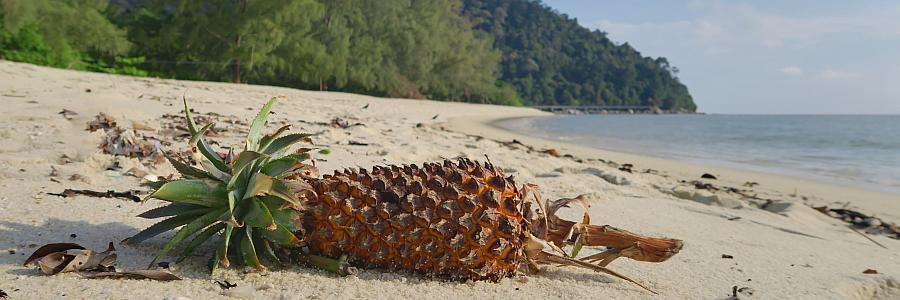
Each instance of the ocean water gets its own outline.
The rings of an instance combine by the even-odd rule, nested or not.
[[[900,192],[900,116],[885,115],[577,115],[558,116],[507,120],[496,124],[503,128],[528,135],[597,148],[729,167],[790,175],[892,192]]]

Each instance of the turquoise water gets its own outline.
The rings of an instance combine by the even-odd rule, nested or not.
[[[900,116],[886,115],[865,116],[857,115],[574,115],[507,120],[497,124],[502,128],[533,136],[598,148],[724,166],[791,175],[852,185],[887,191],[900,192]]]

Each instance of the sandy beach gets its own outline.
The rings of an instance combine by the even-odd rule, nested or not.
[[[900,241],[883,235],[856,233],[844,222],[813,209],[819,206],[853,209],[894,223],[900,222],[900,195],[835,185],[791,177],[680,162],[552,142],[508,132],[490,125],[500,119],[547,115],[527,108],[370,97],[347,93],[307,91],[275,87],[130,77],[71,71],[0,61],[0,235],[0,288],[12,299],[126,299],[211,299],[241,296],[262,299],[350,298],[407,299],[463,298],[704,299],[723,299],[732,296],[733,287],[746,288],[741,297],[764,299],[895,299],[900,296]],[[170,266],[170,270],[184,280],[168,282],[141,280],[86,279],[74,273],[46,276],[32,266],[21,266],[27,256],[42,244],[61,242],[78,243],[89,248],[104,250],[108,242],[116,243],[119,269],[145,269],[170,232],[136,247],[118,243],[154,222],[134,216],[163,203],[155,200],[141,204],[129,200],[80,196],[62,198],[48,194],[70,189],[148,191],[135,173],[167,176],[175,172],[167,163],[153,164],[133,158],[104,154],[99,147],[106,133],[86,131],[87,123],[103,112],[123,126],[145,135],[159,137],[165,148],[185,149],[185,138],[172,134],[172,115],[178,115],[185,96],[197,112],[217,121],[218,137],[212,139],[224,145],[238,143],[258,107],[273,96],[282,97],[270,119],[269,131],[282,124],[294,124],[294,130],[315,133],[314,144],[332,151],[316,163],[324,174],[341,168],[428,162],[463,156],[479,160],[487,156],[520,183],[538,183],[545,198],[556,199],[584,194],[593,200],[590,212],[592,223],[610,225],[648,235],[683,239],[685,247],[668,261],[656,264],[619,259],[609,267],[659,291],[655,296],[623,280],[585,270],[547,266],[543,273],[504,279],[499,282],[452,282],[403,273],[363,270],[357,275],[343,278],[311,268],[295,267],[258,273],[232,268],[209,277],[204,254]],[[215,279],[237,283],[242,292],[225,296]],[[576,221],[580,212],[572,210],[562,214]],[[698,181],[703,173],[713,174],[719,179]],[[632,164],[631,172],[620,170],[625,164]],[[863,274],[866,269],[877,270],[877,274]]]

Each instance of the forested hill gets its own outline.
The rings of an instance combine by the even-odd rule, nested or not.
[[[686,87],[678,82],[665,58],[645,58],[628,45],[613,45],[602,32],[589,30],[537,1],[521,0],[195,0],[0,0],[0,58],[58,67],[123,74],[199,80],[215,80],[361,93],[373,95],[516,105],[555,104],[606,104],[653,105],[666,110],[692,111],[696,110]]]
[[[677,68],[670,66],[665,57],[655,58],[644,57],[628,44],[617,45],[610,41],[603,32],[589,30],[579,25],[577,21],[555,11],[537,1],[515,0],[464,0],[463,13],[474,22],[476,28],[488,32],[493,38],[495,47],[503,52],[500,80],[513,85],[520,96],[531,104],[550,105],[558,104],[571,105],[603,104],[612,105],[652,105],[669,110],[695,111],[696,107],[686,87],[677,80]]]

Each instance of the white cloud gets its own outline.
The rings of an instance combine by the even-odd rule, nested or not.
[[[827,41],[835,35],[863,35],[873,37],[881,37],[900,38],[900,8],[845,16],[794,16],[764,11],[747,4],[738,4],[716,1],[694,1],[690,3],[692,9],[700,12],[700,16],[692,19],[660,22],[625,22],[602,20],[585,23],[586,26],[606,31],[615,40],[625,39],[630,42],[633,37],[640,36],[642,41],[653,38],[661,45],[675,41],[684,44],[702,45],[707,52],[724,53],[730,52],[734,49],[750,47],[774,50],[810,48]]]
[[[802,75],[803,73],[802,69],[796,66],[790,66],[782,68],[779,71],[784,74],[789,75],[795,76]]]

